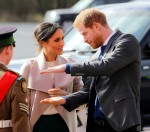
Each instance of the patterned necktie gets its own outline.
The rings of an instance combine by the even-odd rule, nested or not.
[[[94,119],[96,120],[101,119],[105,119],[105,117],[102,111],[100,104],[98,100],[98,98],[96,95],[95,102],[95,106]],[[103,56],[106,45],[105,46],[101,46],[101,52],[98,58],[98,60],[101,60]]]

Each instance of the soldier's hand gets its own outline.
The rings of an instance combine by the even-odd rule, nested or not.
[[[52,98],[47,98],[40,101],[40,103],[44,104],[48,104],[61,105],[66,103],[66,99],[62,97],[50,97]]]
[[[64,96],[68,95],[69,93],[65,91],[60,88],[54,88],[49,90],[48,89],[48,93],[50,97]]]

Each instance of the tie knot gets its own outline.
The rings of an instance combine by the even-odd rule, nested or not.
[[[101,60],[104,53],[104,52],[106,45],[102,45],[101,48],[101,52],[98,58],[100,60]]]

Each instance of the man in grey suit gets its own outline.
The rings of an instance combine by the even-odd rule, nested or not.
[[[89,62],[78,63],[72,64],[67,64],[61,65],[41,71],[41,75],[48,72],[65,72],[74,76],[88,76],[87,80],[82,90],[64,97],[54,97],[45,99],[40,102],[45,103],[53,104],[62,105],[69,111],[74,109],[83,104],[88,103],[88,107],[87,132],[126,132],[139,132],[141,123],[140,116],[140,48],[138,42],[135,37],[129,34],[123,34],[120,30],[114,31],[109,27],[104,14],[98,10],[91,8],[83,11],[77,16],[74,22],[74,27],[77,28],[84,38],[84,41],[88,43],[93,49],[100,48],[91,58]]]

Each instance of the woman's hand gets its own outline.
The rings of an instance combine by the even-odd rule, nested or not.
[[[48,93],[50,97],[52,97],[65,96],[69,94],[69,93],[65,91],[60,88],[55,88],[48,90]]]

